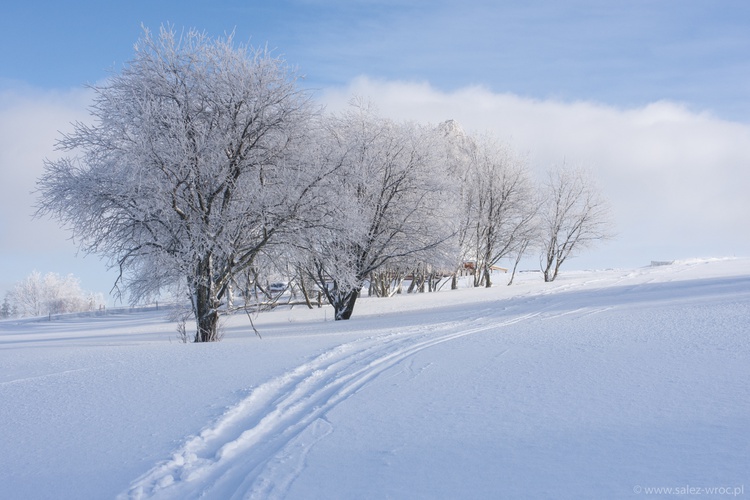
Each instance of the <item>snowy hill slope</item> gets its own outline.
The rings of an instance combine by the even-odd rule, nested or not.
[[[547,285],[536,274],[521,274],[518,285],[361,301],[352,321],[332,323],[330,309],[293,309],[261,314],[255,321],[264,338],[257,339],[242,316],[227,319],[225,340],[217,344],[177,344],[175,325],[158,312],[40,322],[0,321],[0,498],[337,498],[630,498],[655,488],[742,488],[750,470],[750,336],[750,259],[689,261],[633,270],[569,272]]]

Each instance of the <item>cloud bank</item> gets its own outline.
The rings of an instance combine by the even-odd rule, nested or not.
[[[482,87],[467,87],[447,93],[424,83],[377,80],[361,77],[342,87],[329,87],[318,92],[317,99],[331,111],[343,110],[354,95],[370,99],[384,115],[400,120],[413,120],[436,124],[447,119],[456,119],[468,132],[492,132],[529,157],[533,168],[540,176],[549,167],[564,161],[585,166],[594,171],[604,195],[612,202],[618,238],[570,262],[569,267],[611,267],[647,265],[650,261],[703,257],[750,256],[750,234],[747,218],[750,212],[750,125],[722,120],[706,112],[697,112],[679,103],[663,101],[637,108],[619,108],[598,103],[530,99],[511,94],[494,93]],[[115,279],[99,260],[76,258],[76,249],[69,239],[71,235],[53,221],[33,219],[36,179],[43,173],[43,159],[55,157],[54,145],[61,131],[70,131],[70,122],[87,119],[91,94],[86,90],[48,92],[13,89],[0,92],[0,294],[35,269],[80,276],[85,289],[107,292]]]
[[[658,260],[698,257],[750,256],[750,241],[747,218],[750,213],[750,125],[721,120],[707,112],[697,112],[680,103],[661,101],[637,108],[625,109],[586,101],[570,102],[529,99],[510,94],[494,93],[482,87],[468,87],[450,92],[441,91],[425,83],[375,80],[360,76],[345,87],[330,88],[320,92],[320,98],[330,111],[343,110],[353,95],[369,98],[384,115],[397,119],[438,123],[447,119],[455,119],[469,132],[492,132],[522,153],[528,154],[534,170],[541,175],[549,167],[564,161],[585,166],[593,171],[605,196],[611,201],[616,219],[618,238],[578,259],[580,264],[595,266],[636,266]]]
[[[24,278],[35,269],[41,272],[55,272],[62,275],[73,273],[81,277],[84,288],[104,292],[111,288],[111,279],[107,276],[107,283],[99,278],[105,274],[105,266],[95,259],[76,258],[76,247],[70,240],[71,234],[61,228],[55,221],[48,219],[34,219],[36,199],[34,192],[37,178],[43,173],[44,159],[57,157],[54,146],[62,131],[70,131],[72,122],[86,119],[91,96],[88,90],[79,89],[67,91],[45,91],[19,86],[0,90],[0,298],[16,282]]]
[[[70,131],[72,122],[85,119],[87,115],[86,108],[90,101],[90,94],[84,90],[75,90],[67,92],[43,92],[26,89],[0,91],[0,169],[3,181],[0,186],[0,248],[28,251],[38,250],[40,243],[54,243],[55,239],[64,233],[53,222],[42,220],[32,220],[35,202],[34,192],[37,178],[43,173],[44,158],[56,158],[55,143],[60,137],[60,131]]]

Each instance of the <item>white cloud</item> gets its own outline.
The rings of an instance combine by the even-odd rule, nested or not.
[[[72,121],[85,119],[87,115],[86,108],[90,100],[90,95],[85,89],[66,92],[42,92],[30,90],[7,90],[0,93],[0,169],[3,181],[0,185],[0,248],[18,250],[37,250],[41,243],[52,244],[64,233],[56,224],[48,220],[33,220],[36,181],[42,173],[44,158],[53,158],[58,154],[53,148],[62,131],[70,131]]]
[[[358,78],[345,87],[324,89],[317,98],[331,110],[343,109],[354,94],[371,99],[385,115],[398,119],[436,123],[455,118],[468,132],[492,131],[523,153],[528,153],[537,171],[564,160],[585,165],[595,170],[605,195],[612,201],[619,238],[581,258],[573,266],[627,266],[647,264],[649,260],[708,256],[750,255],[750,234],[747,221],[750,209],[750,125],[724,121],[706,113],[695,112],[678,103],[657,102],[641,108],[623,109],[590,102],[565,102],[523,98],[515,95],[494,93],[482,87],[468,87],[446,93],[423,83],[384,81]],[[86,120],[91,94],[84,89],[65,92],[16,91],[0,91],[0,292],[35,269],[81,275],[83,288],[108,291],[114,278],[98,260],[75,258],[75,247],[55,221],[32,219],[35,182],[43,170],[43,159],[55,157],[54,143],[73,121]]]
[[[87,109],[91,96],[88,90],[44,91],[18,87],[0,91],[0,294],[35,269],[44,272],[52,271],[64,275],[71,273],[81,276],[84,288],[108,291],[111,286],[111,277],[107,277],[107,283],[100,282],[97,277],[105,274],[103,265],[94,259],[75,258],[76,248],[70,240],[71,235],[51,219],[33,219],[36,181],[43,172],[44,159],[57,157],[54,146],[62,131],[70,131],[72,121],[88,119]],[[89,271],[92,276],[82,276]]]
[[[589,167],[596,173],[603,191],[612,202],[620,236],[605,247],[593,251],[588,260],[603,265],[635,265],[653,259],[750,254],[750,238],[747,220],[750,211],[750,126],[721,120],[707,113],[693,112],[682,104],[663,101],[632,109],[623,109],[596,103],[529,99],[509,94],[498,94],[481,87],[469,87],[450,92],[440,91],[425,83],[373,80],[361,76],[346,87],[326,89],[320,96],[330,111],[342,109],[353,95],[369,98],[387,117],[436,123],[454,118],[468,131],[491,131],[522,152],[528,152],[535,170],[542,171],[551,165],[565,161]]]

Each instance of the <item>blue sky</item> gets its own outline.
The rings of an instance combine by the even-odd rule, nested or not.
[[[415,1],[254,1],[178,2],[112,1],[42,2],[31,0],[6,5],[0,18],[0,35],[4,49],[0,57],[1,77],[5,85],[23,83],[46,88],[70,88],[97,81],[129,59],[142,23],[153,29],[168,21],[178,27],[197,27],[217,36],[234,29],[238,40],[258,45],[267,43],[308,77],[307,84],[316,87],[345,83],[361,73],[377,78],[425,81],[445,90],[481,83],[493,90],[537,98],[584,99],[625,106],[639,105],[662,99],[684,102],[697,109],[707,109],[727,118],[746,121],[750,113],[750,3],[743,1],[638,0],[618,1]]]
[[[571,1],[353,1],[339,0],[178,2],[114,1],[43,2],[30,0],[7,3],[0,10],[0,135],[0,216],[0,292],[35,269],[82,275],[84,288],[106,291],[112,278],[98,259],[75,257],[75,247],[51,221],[30,220],[33,181],[41,172],[42,159],[53,154],[54,137],[74,119],[84,119],[88,97],[82,85],[99,82],[129,60],[143,24],[155,31],[163,23],[172,23],[177,29],[195,27],[217,36],[234,30],[237,41],[268,46],[300,70],[305,83],[331,110],[341,106],[352,93],[367,94],[386,114],[402,119],[437,121],[455,117],[469,130],[491,130],[528,153],[539,169],[555,161],[573,161],[592,166],[600,176],[605,194],[614,201],[621,237],[579,261],[580,265],[635,265],[653,259],[750,254],[750,237],[730,233],[738,224],[748,230],[750,178],[750,2],[673,0]]]

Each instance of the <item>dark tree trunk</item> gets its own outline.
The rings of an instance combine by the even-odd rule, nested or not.
[[[195,338],[195,342],[212,342],[220,340],[218,331],[219,317],[219,301],[216,295],[216,285],[214,281],[212,260],[211,256],[207,256],[198,265],[196,269],[196,275],[193,279],[193,308],[196,320],[197,328]]]
[[[332,303],[335,313],[335,320],[349,320],[354,310],[355,303],[359,294],[359,290],[353,290],[338,294],[338,295]]]
[[[206,305],[199,302],[197,309],[197,330],[195,340],[195,342],[213,342],[219,340],[218,328],[219,318],[219,314],[217,308],[206,307]]]
[[[542,269],[544,277],[544,282],[549,282],[553,281],[556,276],[552,274],[552,267],[555,261],[555,256],[553,248],[550,246],[547,250],[546,255],[546,259],[544,265]]]
[[[559,272],[560,267],[563,261],[558,261],[554,263],[554,268],[553,263],[549,263],[546,269],[544,269],[544,278],[545,282],[553,282],[556,278]]]

